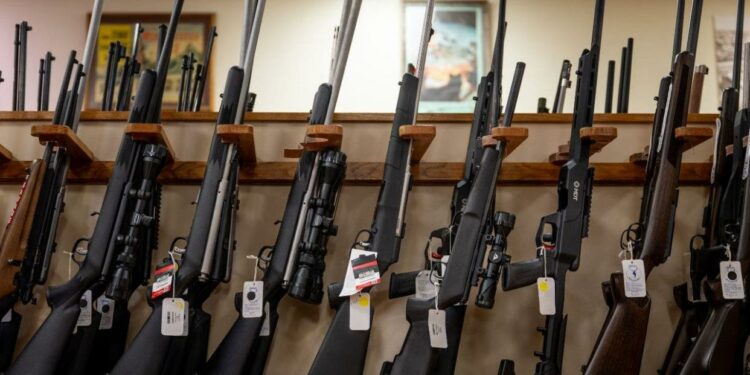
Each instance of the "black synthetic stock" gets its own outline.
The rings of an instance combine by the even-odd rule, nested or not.
[[[399,273],[392,273],[391,275],[389,287],[389,298],[393,299],[412,295],[416,293],[415,280],[416,278],[421,271],[411,271],[413,272]]]
[[[435,366],[437,357],[436,354],[437,349],[432,348],[430,344],[430,330],[428,322],[428,318],[429,310],[435,306],[434,299],[421,300],[414,298],[410,298],[407,302],[406,315],[408,321],[410,325],[400,351],[395,357],[389,374],[394,375],[427,375],[432,374],[432,370]]]
[[[330,325],[327,333],[316,356],[308,375],[355,374],[363,374],[369,340],[370,330],[362,331],[354,331],[349,328],[350,313],[348,301],[339,305],[335,315]],[[370,327],[374,314],[372,304],[370,304]],[[342,357],[341,353],[348,353]]]

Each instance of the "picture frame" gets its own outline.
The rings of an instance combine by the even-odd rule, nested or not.
[[[150,69],[155,69],[157,59],[158,27],[169,23],[170,14],[140,13],[102,14],[100,30],[97,39],[96,51],[90,71],[94,72],[87,80],[86,109],[93,110],[101,109],[103,96],[108,52],[110,43],[118,41],[124,45],[127,55],[131,55],[132,41],[136,23],[140,23],[143,30],[137,57],[141,65],[140,72]],[[209,34],[215,23],[215,15],[206,13],[188,13],[181,16],[171,55],[168,75],[165,87],[163,102],[163,109],[176,109],[179,95],[179,85],[182,72],[182,55],[193,52],[198,63],[202,62]],[[213,78],[209,67],[202,103],[205,110],[213,108],[212,88]],[[116,94],[119,84],[123,62],[121,60],[117,79]],[[133,96],[137,91],[138,75],[134,81]]]

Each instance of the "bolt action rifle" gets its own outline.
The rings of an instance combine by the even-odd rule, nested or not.
[[[377,252],[376,261],[379,274],[385,273],[388,267],[399,259],[401,241],[405,232],[404,216],[412,180],[410,170],[413,142],[400,137],[399,130],[403,125],[417,124],[418,107],[427,54],[427,48],[432,32],[432,21],[435,4],[434,0],[428,0],[426,6],[417,64],[405,73],[400,83],[400,89],[384,167],[383,181],[380,190],[371,228],[360,232],[368,234],[368,239],[355,242],[355,246],[363,250]],[[352,296],[340,296],[345,284],[335,283],[328,286],[329,304],[336,312],[309,372],[310,375],[320,375],[333,373],[350,375],[363,374],[374,310],[369,301],[369,293],[371,286]],[[368,302],[364,308],[367,310],[367,328],[354,330],[350,327],[353,305],[358,305],[360,300]]]
[[[71,346],[83,353],[84,348],[76,346],[96,336],[102,316],[90,306],[106,292],[106,298],[115,300],[134,289],[144,273],[145,259],[150,259],[150,249],[145,249],[151,231],[155,231],[158,217],[159,185],[155,180],[166,162],[167,151],[164,146],[134,140],[130,134],[124,134],[92,236],[88,241],[87,255],[73,279],[60,286],[49,288],[47,300],[53,310],[9,370],[7,374],[93,373],[86,369],[90,364],[111,359],[109,355],[89,361],[85,361],[84,355],[100,355],[92,350],[69,358],[66,352]],[[184,0],[176,0],[163,53],[159,58],[156,71],[150,70],[144,72],[129,119],[130,123],[160,123],[161,105],[172,43]],[[110,353],[124,347],[127,329],[113,328],[121,342],[110,342],[111,348],[95,348]],[[98,25],[101,3],[97,0],[92,25]]]
[[[279,318],[277,308],[282,298],[286,295],[307,303],[321,303],[323,288],[322,278],[328,237],[336,234],[337,228],[334,222],[335,209],[345,172],[346,155],[338,150],[330,148],[320,151],[306,151],[301,154],[275,245],[261,248],[261,258],[268,264],[264,269],[262,299],[264,303],[263,316],[247,317],[242,312],[243,300],[251,298],[241,293],[235,297],[235,306],[240,315],[200,373],[205,374],[263,374]],[[309,123],[331,125],[361,5],[361,0],[343,1],[341,22],[335,44],[329,82],[320,85],[315,96]]]
[[[150,288],[149,295],[153,311],[127,350],[113,369],[110,374],[194,374],[206,362],[211,321],[211,316],[203,310],[203,304],[219,284],[230,280],[233,254],[236,245],[235,238],[236,212],[239,207],[238,193],[239,163],[237,145],[223,143],[215,132],[212,142],[203,183],[201,187],[189,236],[176,239],[169,250],[170,257],[156,267],[155,281]],[[222,99],[217,125],[231,124],[243,125],[245,113],[242,104],[251,80],[252,70],[265,2],[258,1],[250,37],[244,41],[248,46],[242,60],[242,68],[235,66],[229,71]],[[168,297],[183,299],[188,304],[187,333],[182,336],[167,336],[162,333],[162,317]],[[178,260],[174,259],[175,245],[180,239],[186,242],[184,250],[177,251],[180,255]],[[166,287],[158,285],[165,275],[168,281]]]
[[[666,261],[671,252],[675,215],[679,193],[679,178],[683,147],[682,142],[675,137],[675,130],[686,126],[690,94],[701,15],[702,0],[693,0],[687,48],[676,55],[670,76],[662,80],[662,86],[669,85],[663,122],[660,128],[655,128],[659,135],[652,134],[652,144],[649,151],[655,158],[652,175],[647,176],[639,222],[632,225],[623,233],[623,241],[632,251],[633,257],[643,261],[643,276],[644,283],[653,269]],[[631,298],[626,296],[624,275],[621,271],[613,274],[608,282],[603,283],[602,288],[609,311],[588,363],[584,368],[585,374],[639,374],[646,336],[651,304],[650,297]]]
[[[597,0],[595,10],[591,45],[590,49],[583,51],[579,61],[575,102],[570,141],[570,159],[560,169],[558,185],[558,211],[542,218],[537,233],[536,244],[539,251],[537,258],[527,261],[502,264],[503,290],[513,290],[536,283],[538,278],[545,276],[554,279],[554,296],[555,314],[546,316],[545,328],[540,329],[544,337],[543,352],[536,353],[540,358],[535,370],[535,374],[561,374],[567,318],[564,314],[565,278],[568,271],[576,271],[580,264],[580,254],[582,239],[588,236],[588,230],[593,184],[593,168],[589,168],[589,161],[591,142],[581,139],[580,132],[582,128],[592,127],[604,11],[604,0]],[[450,298],[446,295],[445,301],[449,303],[457,303],[464,294],[456,292]],[[500,366],[509,369],[513,368],[512,361],[503,360]]]
[[[741,218],[741,206],[742,168],[744,161],[744,151],[742,145],[742,136],[747,133],[747,122],[738,116],[740,67],[742,47],[742,34],[744,14],[744,0],[738,0],[737,24],[732,85],[723,91],[721,108],[717,124],[711,181],[708,202],[703,213],[703,233],[692,237],[690,247],[690,285],[684,283],[674,288],[674,295],[681,314],[661,370],[661,374],[674,374],[679,372],[683,365],[702,329],[711,306],[709,302],[702,299],[701,289],[704,281],[716,279],[719,275],[719,263],[728,259],[726,253],[727,246],[732,254],[736,254]],[[732,144],[734,154],[727,156],[726,150]]]

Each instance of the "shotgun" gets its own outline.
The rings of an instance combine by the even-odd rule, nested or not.
[[[93,350],[117,350],[119,346],[115,341],[108,347],[77,347],[73,357],[66,355],[70,347],[83,342],[78,339],[96,336],[103,315],[92,309],[93,302],[98,300],[109,288],[110,283],[122,285],[117,291],[134,289],[133,283],[138,281],[139,269],[144,265],[136,263],[137,255],[143,255],[148,231],[156,231],[159,187],[155,180],[166,162],[167,152],[166,147],[135,140],[127,133],[123,137],[93,233],[88,242],[88,253],[79,270],[71,280],[60,286],[49,288],[47,300],[53,310],[10,368],[7,374],[46,374],[93,373],[87,368],[98,362],[110,359]],[[159,58],[156,71],[144,71],[128,121],[132,123],[160,123],[161,105],[172,43],[183,4],[183,0],[176,0],[163,53]],[[100,21],[101,3],[97,0],[92,24],[96,30]],[[80,97],[75,100],[77,106],[83,105]],[[85,53],[84,61],[89,62],[91,57]],[[89,33],[90,40],[97,37]],[[118,296],[106,295],[111,299]],[[79,91],[84,86],[79,83]]]
[[[538,329],[544,337],[543,350],[535,354],[541,359],[536,365],[535,374],[560,374],[562,370],[565,334],[567,318],[564,314],[565,278],[568,271],[576,271],[580,263],[580,252],[583,238],[587,237],[593,186],[593,168],[589,168],[590,142],[582,141],[580,135],[581,129],[592,126],[596,91],[605,2],[601,0],[596,0],[591,45],[580,57],[577,73],[576,95],[570,141],[570,157],[567,163],[560,168],[558,187],[558,211],[542,218],[536,234],[536,244],[539,251],[535,259],[526,261],[505,263],[502,270],[503,282],[503,290],[513,290],[536,283],[542,277],[554,279],[554,314],[546,316],[545,328]],[[455,293],[452,299],[445,302],[457,302],[463,294]],[[509,360],[502,360],[501,367],[512,368]]]
[[[328,236],[336,235],[337,228],[334,222],[337,199],[339,195],[346,167],[346,154],[334,149],[326,149],[318,152],[304,151],[300,157],[275,244],[261,249],[260,257],[265,264],[262,284],[262,314],[252,317],[242,311],[243,302],[249,299],[246,291],[237,295],[235,305],[239,315],[227,334],[200,373],[205,374],[263,374],[279,319],[278,306],[285,295],[307,303],[318,303],[322,302],[323,286],[322,281]],[[314,99],[309,124],[331,125],[361,6],[361,0],[343,1],[342,15],[339,28],[343,31],[337,36],[328,83],[320,85]]]
[[[639,222],[631,225],[623,234],[622,240],[632,253],[631,269],[624,265],[628,280],[639,279],[644,284],[653,269],[666,261],[670,254],[679,189],[679,177],[683,148],[682,142],[675,137],[675,129],[686,126],[689,101],[702,8],[702,0],[693,0],[687,48],[676,55],[670,76],[661,81],[669,84],[664,119],[660,129],[653,129],[660,134],[652,143],[649,153],[656,157],[653,173],[646,181]],[[601,284],[609,311],[588,363],[584,368],[585,374],[639,374],[649,319],[651,300],[643,290],[645,297],[628,297],[625,285],[626,279],[623,272],[612,273],[609,281]]]

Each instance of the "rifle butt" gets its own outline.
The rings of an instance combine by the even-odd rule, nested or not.
[[[166,359],[171,342],[174,337],[162,336],[161,331],[162,301],[159,300],[154,302],[154,308],[151,314],[136,336],[129,348],[120,358],[109,374],[114,375],[153,374],[159,374],[166,363]]]
[[[256,343],[253,347],[251,354],[248,360],[249,370],[248,374],[253,375],[261,375],[265,373],[265,367],[267,362],[276,328],[279,320],[279,315],[275,306],[274,308],[270,310],[269,323],[269,331],[267,335],[259,335]]]
[[[349,302],[340,304],[310,369],[307,375],[328,375],[332,374],[345,375],[359,375],[363,373],[370,334],[370,330],[362,331],[352,331],[349,326],[350,316]],[[370,325],[375,314],[371,303],[370,308]],[[341,353],[349,353],[343,357]]]
[[[681,310],[681,316],[679,320],[663,363],[660,369],[658,370],[659,374],[674,374],[679,373],[692,349],[695,341],[698,337],[708,314],[708,303],[701,301],[692,302],[687,299],[688,295],[687,284],[682,284],[674,288],[674,295],[678,305]]]
[[[227,334],[199,373],[203,375],[215,374],[216,375],[239,375],[246,374],[247,360],[241,360],[249,358],[252,350],[259,337],[263,321],[263,318],[244,318],[240,315],[232,326]]]
[[[410,325],[404,341],[399,353],[396,355],[390,368],[389,375],[428,375],[432,373],[436,363],[437,355],[437,349],[431,347],[430,342],[428,318],[429,310],[434,307],[434,299],[423,300],[414,298],[410,298],[407,302],[407,319]]]
[[[191,308],[189,320],[189,336],[183,337],[174,337],[170,344],[164,368],[159,375],[192,375],[196,374],[199,368],[206,362],[207,356],[209,335],[210,335],[211,316],[200,308]]]

